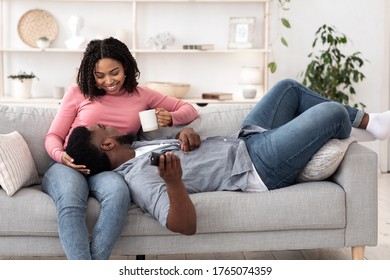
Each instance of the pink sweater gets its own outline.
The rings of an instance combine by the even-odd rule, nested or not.
[[[59,109],[46,136],[45,143],[46,150],[52,159],[61,163],[61,157],[71,131],[78,126],[89,126],[98,124],[102,124],[112,126],[124,133],[132,133],[136,134],[140,128],[139,112],[144,110],[156,108],[163,108],[171,113],[173,125],[185,125],[197,118],[198,114],[193,106],[185,102],[165,95],[145,87],[137,87],[137,92],[129,95],[124,90],[122,94],[114,95],[105,94],[94,101],[85,98],[78,86],[71,86],[67,91],[62,101]]]

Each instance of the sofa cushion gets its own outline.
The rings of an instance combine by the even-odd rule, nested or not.
[[[346,224],[345,193],[342,187],[329,181],[312,182],[302,183],[289,187],[266,192],[255,193],[226,191],[220,192],[212,192],[191,194],[190,197],[195,206],[197,214],[197,234],[218,233],[246,232],[269,231],[299,230],[314,229],[319,230],[344,229]],[[149,214],[144,212],[138,207],[134,207],[128,212],[127,221],[121,235],[135,236],[152,235],[169,235],[174,234],[163,227]]]
[[[8,196],[14,195],[16,191],[23,187],[38,183],[40,182],[34,162],[29,149],[24,139],[18,132],[15,131],[8,134],[0,134],[0,185],[6,192]]]
[[[230,136],[239,130],[243,121],[253,107],[253,104],[234,104],[214,105],[210,104],[204,107],[198,107],[197,110],[200,117],[184,127],[192,127],[201,137],[224,136]],[[145,140],[150,140],[160,138],[170,138],[176,135],[184,126],[180,126],[176,127],[160,128],[157,130],[140,134],[140,139]]]
[[[28,107],[10,106],[0,105],[0,134],[4,134],[17,131],[22,135],[26,142],[33,158],[39,175],[43,175],[47,168],[51,160],[46,151],[44,145],[44,139],[58,109],[52,108]]]
[[[40,185],[35,185],[30,187],[21,189],[13,196],[9,198],[4,191],[0,188],[0,211],[1,215],[0,232],[0,236],[58,236],[57,223],[57,213],[55,204],[52,198],[47,194],[42,191]],[[91,233],[100,211],[100,205],[95,198],[89,197],[88,202],[86,222]]]
[[[312,229],[319,230],[344,229],[346,224],[345,193],[342,187],[328,181],[300,183],[290,187],[267,192],[254,193],[236,192],[214,192],[191,194],[190,196],[196,208],[198,225],[197,224],[197,234],[268,231],[301,230]],[[0,213],[2,213],[2,224],[0,224],[0,236],[23,236],[27,234],[31,236],[58,236],[55,205],[51,197],[41,191],[39,186],[23,188],[9,200],[4,191],[0,190]],[[176,234],[164,228],[148,213],[143,212],[140,208],[133,204],[127,216],[121,236],[170,235]],[[86,221],[90,232],[96,222],[100,208],[96,199],[89,197],[88,202]]]
[[[337,169],[343,158],[350,144],[354,141],[354,137],[350,137],[345,139],[331,139],[316,152],[308,163],[298,176],[297,180],[300,182],[324,180],[331,176]]]
[[[195,131],[202,136],[208,137],[209,136],[230,136],[235,133],[239,130],[243,121],[246,117],[254,105],[252,104],[226,104],[224,105],[208,105],[205,107],[200,107],[198,110],[199,114],[199,118],[190,124],[189,126],[194,128]]]

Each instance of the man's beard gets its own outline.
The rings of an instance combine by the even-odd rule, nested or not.
[[[132,145],[134,141],[137,138],[132,134],[126,134],[124,135],[120,135],[115,138],[118,143],[122,145],[123,145],[127,144]]]

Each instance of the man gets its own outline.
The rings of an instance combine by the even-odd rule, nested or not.
[[[180,150],[178,139],[134,142],[131,136],[121,135],[113,128],[102,125],[76,128],[70,137],[66,151],[77,161],[84,162],[91,169],[91,173],[114,169],[124,177],[130,189],[132,199],[140,207],[151,214],[163,225],[172,231],[192,235],[196,230],[196,212],[188,194],[200,192],[229,190],[254,191],[264,191],[286,187],[295,183],[296,177],[319,148],[331,138],[343,139],[350,136],[352,126],[375,138],[382,139],[388,136],[390,129],[390,111],[378,114],[367,114],[354,108],[327,100],[294,81],[286,80],[278,83],[249,113],[236,137],[215,137],[203,139],[199,148],[191,151],[186,154]],[[149,164],[149,156],[152,151],[167,151],[163,156],[159,156],[159,164],[157,168]],[[188,128],[183,132],[193,134],[192,130]],[[92,166],[98,162],[102,166]]]
[[[186,154],[180,149],[179,141],[175,139],[134,142],[131,135],[122,135],[114,128],[101,125],[91,127],[77,127],[70,137],[67,152],[77,160],[83,161],[88,166],[92,166],[91,173],[106,170],[114,170],[121,174],[129,185],[133,201],[145,211],[149,212],[163,225],[172,231],[187,234],[195,234],[196,224],[196,215],[194,207],[187,194],[191,193],[224,190],[241,190],[245,191],[248,187],[248,179],[249,173],[254,173],[251,161],[243,141],[239,139],[228,139],[217,137],[204,140],[199,148]],[[158,167],[150,165],[150,151],[168,151],[159,157],[159,163]],[[226,154],[232,154],[230,160],[226,159]],[[222,170],[219,162],[225,166]],[[256,181],[255,185],[260,185],[260,181]],[[183,130],[193,130],[188,127]],[[236,159],[236,154],[240,155]]]

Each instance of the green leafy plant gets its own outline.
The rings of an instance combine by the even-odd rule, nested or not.
[[[22,82],[26,79],[33,79],[35,78],[39,80],[39,79],[33,72],[29,73],[28,73],[24,71],[21,71],[17,74],[10,75],[6,78],[15,79],[17,79],[21,81]]]
[[[37,40],[45,41],[49,41],[48,37],[44,36],[40,37],[36,40],[39,41]]]
[[[278,0],[278,5],[280,10],[287,11],[291,8],[289,8],[290,0]],[[278,20],[280,24],[281,22],[281,26],[287,29],[290,29],[291,27],[290,21],[287,18],[279,16]],[[272,73],[276,72],[277,68],[277,63],[274,61],[272,61],[268,63],[268,67],[271,73]],[[284,36],[280,33],[279,32],[278,36],[282,45],[283,45],[286,47],[288,47],[288,42]]]
[[[315,48],[318,44],[322,44],[323,49],[319,50],[318,54],[312,52],[307,56],[312,59],[307,66],[303,74],[303,84],[307,86],[311,89],[326,97],[344,104],[349,105],[351,97],[356,94],[355,85],[365,79],[365,75],[359,70],[367,60],[363,59],[360,52],[355,52],[349,56],[342,53],[340,48],[348,43],[348,39],[345,34],[340,32],[333,26],[322,25],[316,32],[312,47]],[[360,102],[356,103],[352,107],[362,107],[363,110],[366,106]]]

